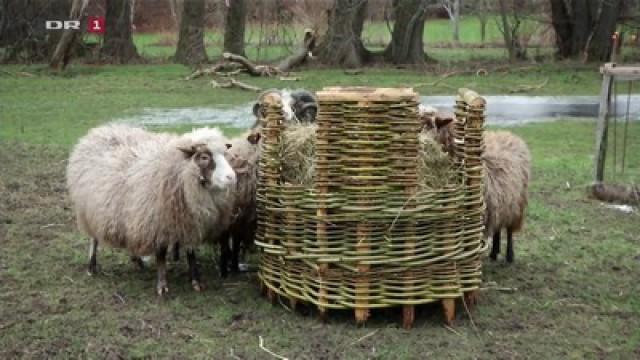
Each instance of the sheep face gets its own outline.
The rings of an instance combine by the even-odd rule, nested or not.
[[[236,175],[224,156],[224,154],[218,153],[212,153],[210,149],[204,144],[197,144],[189,147],[179,147],[178,149],[182,151],[186,157],[192,160],[198,170],[198,179],[201,185],[208,189],[215,189],[222,190],[236,184]]]
[[[281,100],[283,113],[285,122],[290,123],[295,122],[310,123],[314,122],[317,114],[317,102],[311,93],[305,90],[297,90],[292,92],[288,90],[283,90],[271,89],[262,93],[259,97],[252,110],[256,120],[252,128],[257,128],[260,124],[260,120],[266,116],[266,110],[263,105],[263,101],[266,96],[270,94],[277,94]]]

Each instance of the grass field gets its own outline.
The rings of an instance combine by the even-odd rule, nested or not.
[[[151,57],[171,57],[175,51],[175,44],[177,33],[137,33],[134,38],[137,47],[141,54]],[[271,46],[263,48],[261,56],[257,56],[256,48],[259,44],[261,35],[270,34],[279,34],[281,39],[284,33],[281,28],[277,28],[273,25],[267,25],[261,30],[259,24],[248,24],[246,30],[247,56],[254,59],[268,60],[279,57],[287,53],[287,49],[283,47]],[[447,46],[453,43],[451,26],[449,21],[444,19],[430,19],[425,23],[424,36],[424,41],[427,48]],[[363,31],[363,40],[366,45],[374,48],[383,46],[389,42],[391,36],[386,23],[382,22],[366,22]],[[463,16],[460,23],[460,45],[481,45],[480,26],[478,18],[473,16]],[[223,38],[222,30],[210,29],[205,34],[205,41],[209,57],[219,56]],[[501,44],[503,40],[495,19],[491,18],[487,23],[485,40],[487,44]],[[303,33],[305,26],[298,24],[294,24],[287,27],[286,33],[287,39],[291,39],[297,45]],[[523,25],[523,33],[534,31],[537,24],[532,20],[526,20]]]
[[[209,84],[210,79],[202,78],[191,81],[181,80],[191,72],[181,65],[84,66],[73,65],[66,76],[50,76],[43,65],[28,66],[4,66],[0,76],[0,139],[14,139],[39,143],[59,143],[70,145],[90,128],[111,119],[135,115],[145,108],[220,107],[247,103],[256,98],[254,93],[233,89],[213,89]],[[452,95],[457,87],[468,86],[484,94],[503,94],[522,85],[534,87],[547,81],[544,87],[525,93],[535,95],[554,95],[559,94],[582,95],[598,95],[600,83],[597,67],[568,63],[521,67],[517,66],[507,73],[501,64],[501,70],[486,76],[476,76],[473,69],[482,68],[491,69],[497,65],[475,65],[470,69],[466,66],[448,68],[444,66],[425,71],[378,68],[365,69],[363,74],[346,76],[340,69],[315,69],[301,70],[299,77],[303,80],[296,82],[285,82],[274,79],[242,76],[237,79],[265,88],[278,87],[303,87],[315,90],[331,85],[410,86],[432,83],[448,72],[461,71],[460,75],[452,76],[433,86],[416,87],[424,95]],[[20,71],[32,73],[33,77],[18,76]]]
[[[40,66],[3,66],[0,73],[0,317],[0,358],[151,358],[266,359],[270,356],[259,347],[259,336],[267,348],[291,359],[401,359],[448,358],[463,359],[631,359],[640,357],[640,238],[638,213],[624,214],[586,198],[584,189],[591,179],[594,121],[562,121],[511,128],[528,142],[534,158],[530,205],[525,230],[516,237],[516,264],[486,261],[484,269],[485,288],[478,306],[470,315],[460,312],[452,329],[443,326],[439,306],[419,307],[415,329],[406,332],[400,326],[398,310],[377,311],[366,326],[355,326],[350,312],[332,312],[327,323],[320,323],[312,310],[305,307],[295,314],[260,297],[255,273],[222,280],[218,277],[210,248],[200,252],[206,290],[201,294],[192,292],[185,263],[170,264],[169,280],[171,292],[167,299],[158,299],[154,292],[155,270],[135,271],[124,252],[104,249],[99,256],[101,271],[95,278],[86,276],[87,241],[75,228],[64,181],[64,170],[71,145],[90,128],[117,118],[139,113],[145,108],[224,106],[249,103],[256,95],[238,90],[211,89],[207,79],[181,81],[189,69],[174,65],[145,66],[73,66],[68,76],[51,76]],[[500,94],[517,85],[549,82],[533,94],[597,95],[600,83],[597,68],[568,64],[554,64],[480,77],[467,73],[445,79],[446,86],[419,88],[422,94],[453,94],[451,87],[469,86],[485,94]],[[314,89],[335,84],[397,86],[436,81],[440,76],[431,72],[377,68],[356,76],[345,76],[342,71],[317,69],[301,71],[302,81],[293,84],[271,79],[240,78],[263,88],[289,86]],[[630,128],[629,165],[622,181],[639,181],[640,167],[640,126],[634,122]],[[19,71],[33,73],[34,77],[21,77]],[[231,136],[239,129],[226,129]]]

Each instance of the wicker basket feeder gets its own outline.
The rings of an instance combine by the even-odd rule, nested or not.
[[[314,157],[315,174],[312,186],[283,182],[278,147],[283,130],[283,115],[278,95],[270,95],[265,99],[266,115],[263,121],[263,150],[260,160],[257,194],[258,210],[258,227],[256,243],[262,250],[259,276],[270,300],[278,295],[288,299],[293,307],[299,301],[317,306],[323,317],[329,309],[354,309],[356,322],[366,322],[372,309],[399,306],[403,307],[403,327],[410,328],[414,320],[414,305],[442,301],[446,321],[450,323],[455,314],[455,300],[464,297],[468,304],[475,302],[475,294],[481,282],[481,254],[487,247],[482,235],[483,227],[482,168],[481,159],[485,101],[473,91],[460,88],[456,102],[455,150],[452,161],[455,181],[439,189],[426,189],[419,184],[417,169],[419,149],[418,135],[421,125],[417,116],[418,94],[411,89],[326,87],[317,94],[319,104]]]

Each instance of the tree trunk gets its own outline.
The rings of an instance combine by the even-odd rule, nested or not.
[[[132,33],[132,27],[130,14],[131,8],[129,0],[106,0],[106,9],[104,42],[101,51],[101,57],[108,62],[122,64],[139,60],[140,58],[133,42]]]
[[[204,24],[205,0],[185,0],[183,4],[179,36],[176,52],[173,59],[176,62],[188,65],[199,64],[207,61],[207,56],[204,43]]]
[[[508,8],[505,0],[498,0],[499,6],[503,38],[508,52],[510,61],[522,60],[526,59],[526,51],[522,47],[519,37],[519,27],[521,24],[517,9],[513,9]],[[513,22],[510,22],[509,18],[512,11]],[[515,1],[510,5],[514,6],[516,5]]]
[[[611,51],[611,36],[615,30],[618,16],[621,10],[622,0],[609,0],[605,1],[595,0],[571,0],[571,6],[567,7],[568,3],[562,0],[551,0],[552,22],[556,35],[557,54],[562,58],[574,58],[586,54],[585,60],[602,61],[608,61]]]
[[[598,0],[572,0],[573,20],[573,25],[571,41],[571,49],[570,56],[573,57],[580,55],[585,49],[597,17],[597,8],[591,5]]]
[[[570,18],[569,12],[564,0],[551,0],[552,25],[553,25],[556,35],[556,44],[559,58],[564,58],[572,56],[572,39],[573,23]]]
[[[452,22],[453,28],[453,38],[454,42],[458,43],[460,41],[459,34],[459,29],[460,7],[460,1],[462,0],[454,0],[453,7],[454,5]]]
[[[174,19],[176,29],[180,29],[181,17],[182,2],[178,0],[168,0],[171,14],[173,19]]]
[[[587,46],[587,61],[609,61],[612,49],[612,43],[611,38],[616,29],[616,26],[621,6],[621,0],[609,0],[603,2],[599,20],[595,28],[592,36]]]
[[[423,64],[428,61],[434,61],[425,54],[423,43],[424,24],[426,16],[427,0],[393,0],[395,18],[391,41],[385,50],[385,59],[395,64]]]
[[[62,32],[58,31],[46,30],[44,25],[46,20],[68,20],[71,6],[71,0],[58,0],[54,2],[47,0],[0,0],[0,48],[4,49],[3,55],[0,61],[5,62],[33,62],[46,61],[53,52]]]
[[[244,46],[245,48],[245,26],[247,11],[247,7],[246,0],[228,0],[229,5],[226,12],[225,19],[224,46],[224,52],[228,52],[239,55],[245,56]]]
[[[60,70],[64,70],[71,58],[71,53],[81,34],[81,32],[74,30],[64,30],[56,46],[48,66],[53,70],[59,71]],[[69,19],[77,20],[81,20],[85,9],[88,3],[88,0],[73,0]]]
[[[322,63],[349,68],[359,67],[370,60],[370,54],[364,46],[361,39],[362,30],[366,13],[367,0],[335,0],[333,7],[329,12],[327,32],[321,41],[317,48],[318,57]]]
[[[480,18],[480,30],[481,40],[481,44],[484,45],[486,40],[486,30],[487,18]]]

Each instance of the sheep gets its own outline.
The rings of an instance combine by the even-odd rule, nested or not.
[[[490,258],[495,261],[500,251],[500,237],[502,228],[506,228],[507,234],[507,246],[506,261],[511,264],[514,260],[513,239],[513,233],[520,231],[523,225],[528,199],[528,186],[531,175],[531,159],[529,150],[526,144],[522,139],[507,131],[498,131],[494,132],[486,132],[484,137],[485,149],[482,157],[484,172],[484,195],[486,207],[484,222],[485,228],[484,233],[486,237],[493,236]]]
[[[79,230],[90,237],[89,274],[95,274],[97,270],[97,249],[99,243],[126,249],[135,257],[155,254],[157,269],[157,293],[161,296],[168,292],[166,277],[166,256],[168,247],[178,241],[188,247],[187,255],[192,283],[195,290],[200,291],[200,281],[193,247],[203,241],[205,234],[209,232],[219,214],[216,204],[216,194],[226,194],[229,187],[235,184],[235,174],[224,156],[226,139],[218,132],[216,137],[219,141],[214,146],[195,142],[190,138],[191,134],[180,136],[150,134],[141,129],[124,125],[107,125],[93,129],[79,141],[72,151],[67,168],[67,184]]]
[[[261,137],[259,132],[250,131],[231,140],[232,147],[227,153],[227,157],[237,176],[237,183],[233,193],[230,206],[232,218],[228,228],[216,241],[220,244],[220,256],[219,263],[221,277],[227,277],[229,269],[233,272],[239,272],[239,254],[241,247],[246,250],[250,248],[253,242],[257,225],[256,204],[256,190],[258,171],[258,161],[261,148],[258,143]],[[228,241],[231,236],[231,245]]]
[[[310,123],[314,122],[317,114],[318,108],[317,101],[313,94],[307,90],[299,89],[294,91],[286,90],[269,89],[260,94],[257,101],[253,106],[252,110],[257,120],[252,127],[253,130],[259,125],[260,119],[265,117],[263,102],[266,96],[273,93],[277,93],[280,97],[282,102],[285,122],[289,123],[293,122]]]
[[[220,255],[218,260],[221,277],[227,277],[229,270],[233,272],[239,272],[239,252],[241,247],[248,248],[253,244],[257,222],[255,198],[256,192],[258,164],[260,148],[258,144],[261,137],[259,131],[251,130],[231,140],[230,149],[224,154],[236,174],[237,179],[236,186],[226,196],[219,199],[218,203],[221,209],[219,219],[213,229],[206,237],[206,242],[215,245],[219,245]],[[208,139],[207,128],[201,128],[190,135],[194,141],[207,143]],[[173,250],[174,256],[179,257],[179,243],[175,243]]]
[[[484,219],[484,237],[492,237],[492,249],[490,253],[490,258],[495,261],[500,251],[500,237],[502,228],[506,228],[507,234],[507,248],[506,261],[511,264],[514,260],[513,239],[513,233],[519,231],[522,227],[528,202],[528,186],[530,179],[531,158],[529,150],[525,142],[514,134],[504,131],[486,131],[484,135],[485,148],[482,157],[484,180],[484,187],[483,191],[486,207]],[[455,122],[451,116],[435,115],[429,108],[421,107],[418,114],[425,123],[423,131],[434,138],[443,146],[443,150],[452,156],[454,152],[454,134],[453,130]]]

